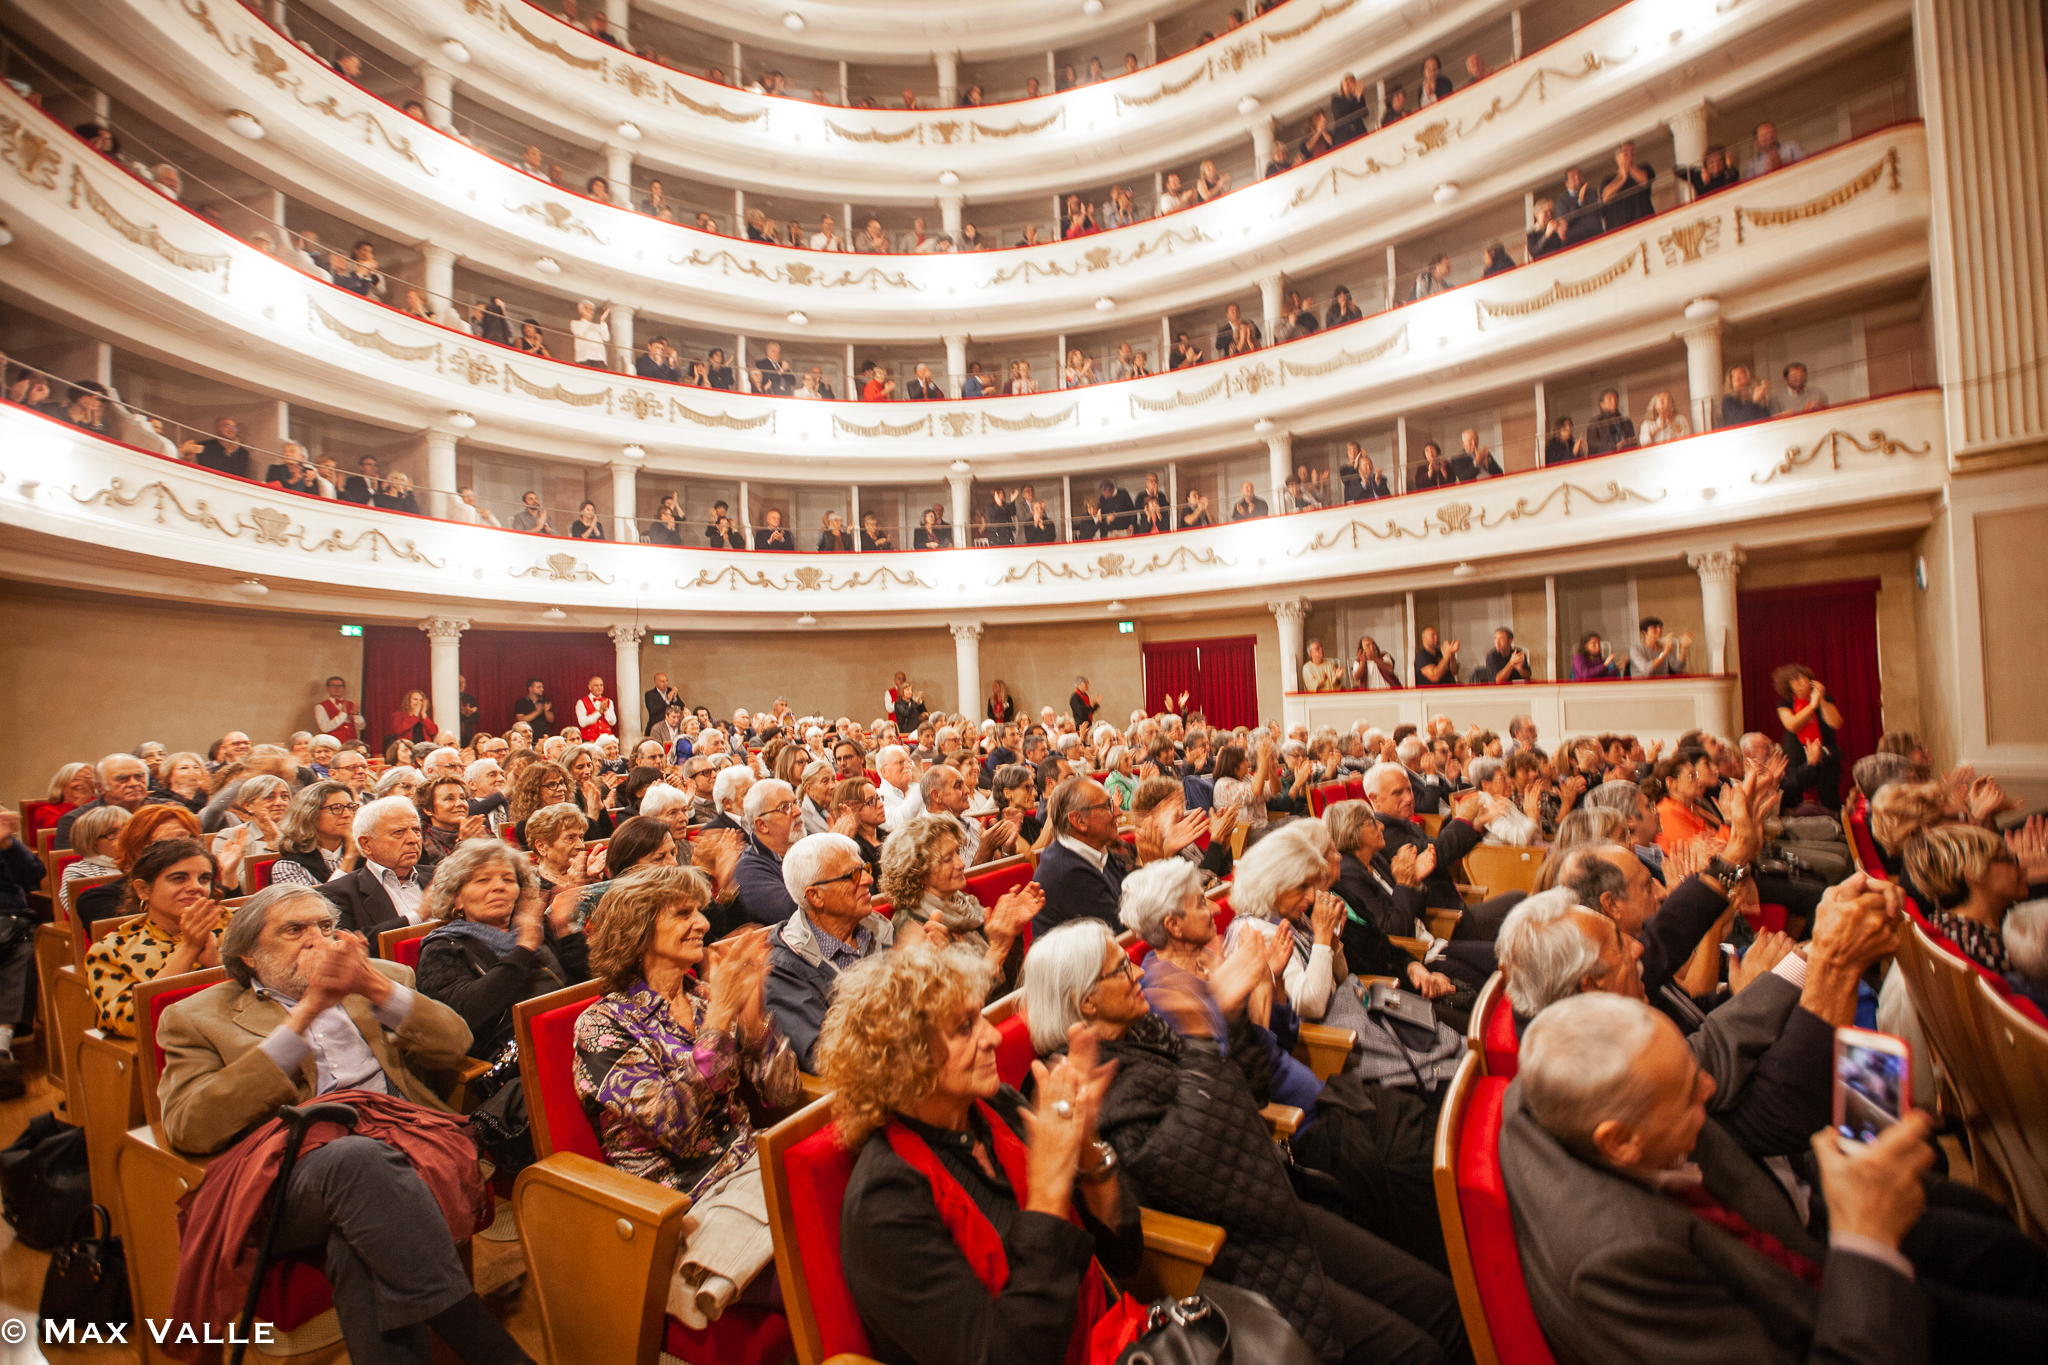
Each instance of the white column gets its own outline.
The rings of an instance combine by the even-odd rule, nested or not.
[[[112,389],[114,383],[112,373],[113,349],[110,343],[102,341],[95,343],[94,364],[94,380],[104,386]]]
[[[633,155],[631,148],[625,145],[608,142],[603,147],[606,166],[606,179],[615,205],[626,208],[632,208]]]
[[[605,9],[608,29],[623,46],[629,37],[630,10],[630,0],[605,0]]]
[[[858,485],[849,485],[849,512],[847,521],[853,553],[861,553],[861,533],[862,527]]]
[[[1300,691],[1299,668],[1303,653],[1304,623],[1310,603],[1306,598],[1289,598],[1267,602],[1268,609],[1275,615],[1278,626],[1280,659],[1280,678],[1283,692]]]
[[[1070,475],[1062,475],[1062,503],[1063,507],[1062,520],[1063,529],[1062,534],[1064,541],[1070,543],[1074,540],[1073,527],[1073,519],[1074,501],[1072,495],[1072,483]]]
[[[957,460],[950,465],[947,478],[951,495],[951,517],[953,528],[953,542],[956,547],[970,547],[971,489],[971,467],[965,460]]]
[[[613,537],[618,543],[637,544],[640,538],[636,526],[637,510],[637,471],[640,460],[629,457],[611,462]]]
[[[1722,386],[1722,361],[1720,307],[1718,298],[1697,298],[1687,305],[1685,312],[1689,325],[1677,334],[1687,347],[1688,386],[1690,393],[1690,416],[1693,432],[1698,433],[1712,429],[1716,402]]]
[[[417,626],[428,634],[430,642],[430,703],[437,727],[460,735],[460,638],[471,624],[467,619],[441,617],[420,621]]]
[[[1747,556],[1739,546],[1730,545],[1716,548],[1687,551],[1687,562],[1698,573],[1702,588],[1704,627],[1709,654],[1709,671],[1715,674],[1740,674],[1736,602],[1739,571]]]
[[[454,287],[453,272],[456,254],[453,250],[430,242],[422,242],[419,247],[423,259],[424,281],[430,307],[438,314],[445,310],[452,314],[454,307],[453,291]]]
[[[979,644],[984,628],[981,622],[951,624],[950,628],[956,643],[956,663],[958,696],[954,709],[973,723],[977,718],[972,714],[981,707],[980,693]]]
[[[941,196],[939,200],[944,231],[957,239],[957,235],[961,232],[964,221],[964,196],[955,194]]]
[[[1547,447],[1548,417],[1547,410],[1547,392],[1545,382],[1539,378],[1534,384],[1534,401],[1536,428],[1534,462],[1538,468],[1544,466]]]
[[[967,339],[964,335],[955,334],[944,337],[949,392],[956,399],[960,397],[966,370],[965,346]]]
[[[1283,495],[1285,482],[1292,472],[1291,432],[1282,431],[1264,436],[1269,448],[1270,513],[1277,515],[1282,511],[1280,501]]]
[[[1545,579],[1546,619],[1545,678],[1552,681],[1558,680],[1557,657],[1558,623],[1556,580],[1555,575],[1547,575]]]
[[[453,76],[451,72],[430,61],[421,63],[415,70],[422,87],[422,102],[425,107],[429,124],[445,132],[454,132],[452,116]]]
[[[739,484],[739,515],[748,550],[754,549],[754,529],[750,507],[750,492],[749,481],[741,480]]]
[[[735,369],[736,391],[742,393],[753,393],[751,375],[747,354],[748,350],[748,338],[743,334],[735,335],[735,342],[732,362]]]
[[[1261,115],[1254,118],[1250,128],[1253,145],[1255,167],[1254,179],[1262,177],[1266,167],[1273,159],[1275,140],[1275,127],[1271,116]]]
[[[608,305],[610,314],[609,324],[613,349],[613,367],[622,374],[634,374],[636,341],[635,336],[636,308],[631,305],[612,303]]]
[[[1265,345],[1273,345],[1277,338],[1277,328],[1282,315],[1284,279],[1282,275],[1276,274],[1259,279],[1258,284],[1261,292],[1263,339]]]
[[[1675,166],[1698,166],[1703,163],[1708,140],[1708,105],[1703,102],[1681,110],[1665,120],[1673,139]]]
[[[1397,474],[1393,491],[1397,494],[1406,494],[1408,478],[1408,444],[1405,417],[1397,417],[1395,443]]]
[[[450,520],[459,501],[457,463],[457,435],[451,431],[430,428],[426,434],[428,503],[433,516]]]
[[[938,51],[933,54],[937,73],[938,94],[937,101],[940,108],[952,107],[958,103],[958,64],[959,56],[956,51]]]
[[[633,748],[643,737],[643,706],[640,663],[640,643],[647,629],[637,625],[615,624],[606,631],[615,644],[615,701],[618,717],[618,731],[622,747],[629,758]]]

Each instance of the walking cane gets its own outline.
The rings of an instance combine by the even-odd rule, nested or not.
[[[331,1102],[282,1107],[277,1114],[285,1126],[285,1144],[271,1193],[271,1206],[254,1272],[251,1277],[232,1350],[230,1365],[241,1365],[248,1347],[263,1283],[272,1260],[274,1245],[282,1222],[289,1182],[308,1128],[318,1122],[332,1122],[352,1132],[359,1119],[356,1109],[345,1103]]]

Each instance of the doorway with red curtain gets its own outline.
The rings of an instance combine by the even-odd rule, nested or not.
[[[1257,725],[1256,636],[1241,636],[1145,643],[1143,647],[1145,703],[1148,712],[1169,711],[1184,714],[1200,710],[1209,724],[1225,728]],[[1184,706],[1180,699],[1184,692],[1188,696]]]
[[[593,675],[604,678],[608,696],[615,692],[616,649],[604,634],[472,630],[461,639],[461,671],[479,704],[478,730],[499,734],[512,724],[512,706],[532,678],[540,678],[554,707],[555,732],[574,723],[574,707]],[[369,626],[364,630],[362,707],[372,733],[364,737],[381,751],[390,734],[390,722],[407,690],[431,691],[428,640],[424,632],[410,626]],[[629,706],[642,706],[638,697],[616,701],[622,721]]]
[[[1878,654],[1876,600],[1881,580],[1869,578],[1739,592],[1737,607],[1744,727],[1781,742],[1785,732],[1775,712],[1781,701],[1771,684],[1773,671],[1786,664],[1801,663],[1812,670],[1842,714],[1844,724],[1838,736],[1843,754],[1843,787],[1848,789],[1850,768],[1857,759],[1874,751],[1882,729],[1881,682]]]

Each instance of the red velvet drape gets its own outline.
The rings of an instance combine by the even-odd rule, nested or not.
[[[1257,724],[1256,637],[1246,636],[1149,643],[1144,645],[1146,707],[1150,710],[1180,710],[1179,693],[1189,693],[1188,711],[1200,710],[1210,724],[1227,728]]]
[[[1745,729],[1759,731],[1778,743],[1784,734],[1775,711],[1780,701],[1771,684],[1772,671],[1787,663],[1801,663],[1812,669],[1842,713],[1843,780],[1846,791],[1850,764],[1874,751],[1882,728],[1881,681],[1878,657],[1876,601],[1880,580],[1869,578],[1739,592],[1737,604]]]
[[[605,635],[472,630],[461,640],[461,670],[479,704],[478,729],[499,734],[512,722],[511,709],[531,678],[540,677],[555,705],[556,730],[574,722],[574,705],[593,674],[604,678],[608,694],[615,695],[615,646]],[[407,690],[430,691],[429,647],[425,633],[414,627],[370,626],[364,629],[363,711],[371,723],[372,740],[381,752],[390,718]],[[622,718],[628,706],[642,706],[638,697],[616,701]]]

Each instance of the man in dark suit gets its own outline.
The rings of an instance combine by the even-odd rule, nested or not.
[[[374,953],[380,933],[422,921],[426,887],[432,876],[419,876],[422,839],[418,811],[407,798],[390,797],[365,804],[357,813],[354,824],[355,839],[365,858],[362,867],[322,884],[318,890],[339,908],[339,929],[362,934]]]
[[[359,460],[359,473],[347,476],[337,494],[340,500],[364,506],[371,505],[376,494],[381,489],[380,466],[375,457],[365,456]]]
[[[1433,840],[1414,822],[1415,798],[1407,768],[1382,762],[1365,775],[1365,793],[1383,829],[1386,844],[1372,862],[1383,878],[1393,881],[1392,859],[1406,847],[1434,850],[1435,862],[1422,881],[1428,907],[1465,910],[1454,937],[1492,939],[1511,904],[1498,907],[1497,913],[1488,909],[1496,903],[1466,908],[1457,890],[1451,870],[1481,841],[1491,813],[1478,792],[1467,794]]]
[[[1098,486],[1097,520],[1103,536],[1128,535],[1134,532],[1137,521],[1135,505],[1130,495],[1110,479],[1103,479]]]
[[[655,673],[654,686],[646,691],[643,697],[646,715],[645,730],[651,733],[655,725],[666,717],[668,707],[682,705],[680,695],[671,687],[666,673]]]
[[[1531,1305],[1556,1357],[1588,1365],[1739,1360],[1917,1365],[1922,1361],[2017,1359],[2039,1349],[2048,1265],[2039,1249],[1945,1181],[1926,1182],[1931,1122],[1915,1110],[1854,1156],[1826,1129],[1810,1140],[1824,1206],[1803,1221],[1784,1187],[1709,1112],[1717,1086],[1671,1023],[1637,1000],[1598,991],[1559,1002],[1539,1014],[1522,1043],[1519,1076],[1506,1092],[1499,1150]]]
[[[1072,777],[1056,786],[1047,804],[1047,819],[1056,836],[1041,858],[1033,878],[1044,890],[1045,905],[1033,919],[1034,940],[1069,920],[1093,916],[1120,933],[1120,889],[1130,868],[1117,832],[1118,806],[1102,785],[1087,777]]]

